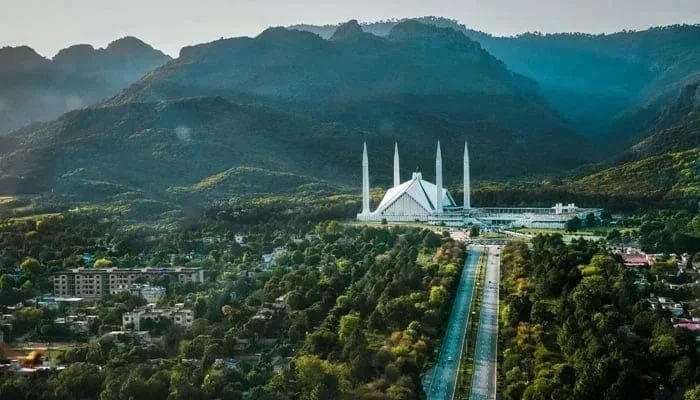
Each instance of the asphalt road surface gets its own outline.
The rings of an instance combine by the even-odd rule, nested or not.
[[[498,319],[500,250],[498,246],[487,246],[488,256],[486,270],[486,282],[483,291],[478,331],[476,341],[474,360],[474,370],[469,400],[496,400],[496,376]]]
[[[465,333],[470,316],[470,310],[476,277],[477,267],[483,248],[479,246],[470,246],[460,280],[456,296],[453,304],[447,329],[438,360],[434,370],[427,396],[427,400],[453,400],[462,350],[464,342]]]

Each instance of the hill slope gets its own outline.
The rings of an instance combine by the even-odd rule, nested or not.
[[[158,69],[107,103],[112,105],[169,100],[194,96],[220,96],[239,103],[259,104],[304,115],[319,123],[334,123],[391,136],[403,146],[409,146],[410,153],[423,152],[438,140],[457,143],[466,139],[479,143],[494,156],[484,156],[492,165],[483,167],[492,176],[531,174],[573,167],[594,158],[595,154],[584,140],[573,133],[556,113],[551,110],[538,94],[534,83],[511,72],[500,62],[463,34],[454,30],[408,21],[395,25],[385,38],[365,33],[354,20],[341,26],[326,40],[314,34],[272,27],[254,38],[233,38],[185,48],[177,59]],[[516,167],[498,162],[494,155],[512,155],[522,164]],[[542,154],[545,158],[526,157],[514,155],[520,151]],[[550,156],[558,165],[543,160]],[[548,151],[535,150],[540,145]]]
[[[50,120],[67,111],[87,106],[111,96],[140,78],[149,71],[167,62],[170,58],[137,39],[128,37],[110,43],[105,49],[95,49],[89,45],[76,45],[62,50],[51,60],[43,57],[27,46],[0,48],[0,134],[3,134],[33,122]]]
[[[594,158],[587,141],[572,133],[538,95],[533,83],[507,70],[503,64],[462,33],[411,21],[395,25],[385,38],[365,33],[355,21],[339,27],[329,41],[307,32],[273,28],[254,38],[227,39],[183,49],[178,57],[98,107],[72,112],[50,123],[26,128],[0,139],[0,186],[5,193],[35,193],[49,190],[78,198],[97,198],[131,192],[146,192],[165,197],[220,197],[226,193],[281,191],[312,185],[357,185],[360,181],[360,150],[363,139],[369,142],[372,185],[387,185],[391,179],[391,156],[395,140],[399,142],[405,175],[417,165],[428,177],[434,174],[434,150],[437,140],[442,141],[446,184],[458,184],[462,178],[462,152],[464,140],[469,139],[473,176],[482,179],[528,176],[545,173],[559,173]],[[286,180],[289,184],[268,184]]]
[[[570,185],[571,191],[591,197],[617,197],[627,199],[647,200],[651,202],[664,201],[683,201],[692,199],[697,202],[700,198],[700,147],[682,152],[663,154],[609,168],[597,173],[581,178]]]
[[[163,195],[189,195],[194,192],[284,192],[290,188],[325,182],[337,185],[357,185],[360,181],[360,157],[362,140],[369,141],[372,185],[386,185],[391,179],[391,156],[396,135],[392,132],[362,130],[335,123],[325,123],[266,107],[236,104],[219,97],[185,99],[156,103],[133,103],[74,111],[52,122],[24,129],[0,138],[0,187],[4,194],[54,192],[78,198],[97,198],[132,191],[148,192]],[[475,133],[470,144],[474,177],[484,178],[507,174],[521,176],[547,164],[538,161],[557,159],[557,143],[552,143],[522,140],[511,131],[488,122],[468,123],[430,117],[425,126],[436,128],[429,132],[414,132],[410,139],[400,143],[405,178],[414,165],[423,166],[427,177],[433,174],[435,136],[442,137],[446,184],[461,183],[462,148],[465,132]],[[294,174],[287,184],[281,184],[285,173]],[[415,119],[422,120],[427,117],[417,114]],[[413,126],[421,126],[411,121],[406,121]]]
[[[546,34],[528,33],[513,37],[499,37],[469,29],[456,21],[443,18],[424,17],[416,19],[422,22],[463,32],[468,37],[480,43],[483,48],[505,63],[510,70],[536,81],[548,103],[568,119],[580,131],[591,137],[607,140],[613,135],[618,149],[630,144],[659,129],[653,123],[669,101],[673,101],[683,86],[700,78],[700,25],[683,25],[653,28],[639,32],[627,31],[604,35],[574,33]],[[363,30],[384,36],[404,20],[392,20],[362,24]],[[335,26],[295,25],[294,29],[306,30],[327,37]]]

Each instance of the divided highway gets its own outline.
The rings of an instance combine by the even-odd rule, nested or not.
[[[496,400],[496,383],[497,345],[498,323],[500,264],[500,248],[496,246],[488,246],[486,250],[488,254],[486,270],[486,281],[483,292],[477,337],[474,355],[474,371],[472,377],[470,400]]]
[[[427,393],[427,400],[453,400],[462,352],[464,345],[465,332],[470,316],[470,309],[474,292],[477,268],[484,247],[478,246],[470,246],[461,277],[451,312],[447,329],[440,353]]]

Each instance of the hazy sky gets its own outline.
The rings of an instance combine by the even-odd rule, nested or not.
[[[328,24],[354,19],[362,21],[374,21],[383,19],[432,15],[456,19],[472,28],[500,35],[507,35],[530,31],[550,32],[571,31],[600,33],[618,31],[624,29],[644,29],[650,26],[680,23],[700,23],[700,0],[438,0],[141,0],[0,0],[0,46],[26,44],[37,50],[40,54],[51,57],[60,49],[72,44],[87,42],[101,48],[114,39],[128,35],[135,36],[175,57],[182,46],[210,41],[222,37],[253,36],[270,26],[283,26],[298,23]]]

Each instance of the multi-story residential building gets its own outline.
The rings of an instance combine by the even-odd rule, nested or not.
[[[160,308],[156,308],[153,306],[148,306],[135,309],[131,312],[124,313],[122,316],[123,324],[123,328],[133,327],[134,330],[141,330],[141,325],[143,321],[148,319],[157,320],[165,318],[170,319],[173,323],[175,325],[186,327],[190,326],[194,318],[193,310],[185,308],[181,303],[174,306],[175,307]]]
[[[183,267],[169,268],[107,268],[103,269],[77,268],[53,273],[54,295],[58,297],[68,297],[99,298],[121,288],[130,286],[140,282],[153,281],[162,277],[169,277],[173,280],[183,283],[192,282],[203,282],[204,277],[202,268],[187,268]]]

